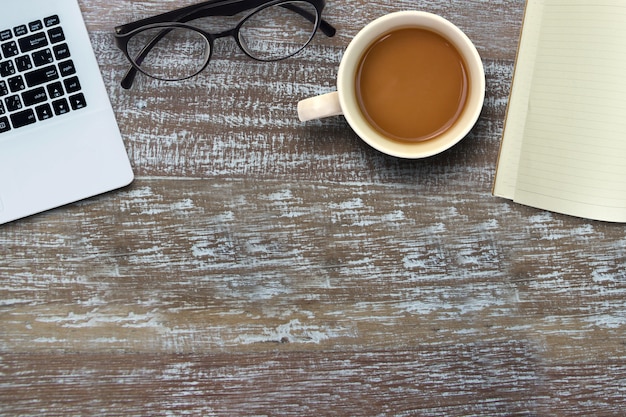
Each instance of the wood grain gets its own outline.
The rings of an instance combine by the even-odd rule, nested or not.
[[[535,210],[490,196],[524,5],[522,0],[480,1],[329,1],[324,15],[339,31],[333,39],[319,34],[302,55],[275,64],[247,60],[231,40],[220,41],[208,70],[190,81],[168,84],[141,77],[131,91],[118,86],[127,62],[113,44],[113,26],[194,2],[190,0],[81,0],[81,6],[137,179],[127,188],[0,227],[0,416],[185,416],[324,416],[480,416],[621,416],[626,398],[626,237],[624,225],[588,221]],[[385,13],[412,8],[438,13],[460,26],[474,40],[487,69],[487,98],[481,119],[468,138],[444,154],[416,162],[384,156],[361,142],[340,117],[305,124],[298,122],[294,108],[299,99],[333,90],[338,63],[349,40],[367,22]]]

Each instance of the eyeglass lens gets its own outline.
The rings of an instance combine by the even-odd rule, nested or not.
[[[317,14],[315,7],[310,3],[302,1],[294,1],[264,8],[246,19],[239,31],[239,39],[242,46],[251,57],[259,60],[268,61],[282,59],[293,55],[306,46],[314,34]]]
[[[204,34],[188,26],[175,26],[161,25],[140,31],[130,38],[127,45],[128,54],[143,72],[155,78],[169,81],[180,80],[194,76],[204,68],[211,54],[211,44]],[[237,34],[239,44],[249,56],[255,59],[265,61],[277,60],[289,57],[303,49],[313,37],[317,21],[317,11],[313,5],[304,1],[288,1],[260,9],[245,19],[242,23]]]
[[[156,78],[168,81],[181,80],[195,75],[202,70],[210,54],[210,45],[207,39],[198,31],[184,27],[156,27],[139,32],[129,40],[127,48],[129,54],[144,73]]]

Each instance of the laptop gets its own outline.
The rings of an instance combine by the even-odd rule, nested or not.
[[[133,173],[90,41],[77,0],[23,0],[6,2],[0,15],[0,224],[5,223],[119,188],[133,181]]]

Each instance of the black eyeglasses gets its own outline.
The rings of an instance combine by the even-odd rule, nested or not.
[[[116,27],[115,32],[116,45],[121,49],[132,65],[121,82],[122,87],[126,89],[130,88],[138,71],[153,78],[166,81],[177,81],[195,76],[206,68],[212,55],[214,41],[219,38],[232,36],[242,51],[251,58],[260,61],[275,61],[290,57],[298,53],[308,45],[319,28],[326,36],[333,37],[336,30],[320,17],[326,0],[301,0],[297,1],[275,0],[209,0],[196,5],[186,7]],[[234,28],[217,33],[209,33],[186,23],[196,19],[212,16],[233,16],[252,9]]]

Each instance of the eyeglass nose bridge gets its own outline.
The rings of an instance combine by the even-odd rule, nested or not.
[[[238,31],[238,27],[236,27],[218,33],[210,34],[209,34],[212,39],[213,37],[213,40],[228,37],[232,37],[236,39]]]
[[[233,28],[216,33],[211,33],[203,32],[208,41],[211,46],[211,55],[214,49],[214,41],[218,39],[232,37],[239,49],[246,55],[251,58],[256,59],[248,51],[247,45],[245,43],[244,39],[241,38],[240,33],[241,24]]]
[[[238,47],[242,51],[247,55],[249,55],[245,47],[242,43],[242,41],[239,35],[240,25],[236,26],[236,27],[216,33],[208,34],[210,33],[205,33],[210,40],[209,41],[213,51],[214,45],[214,41],[218,39],[232,37]]]

